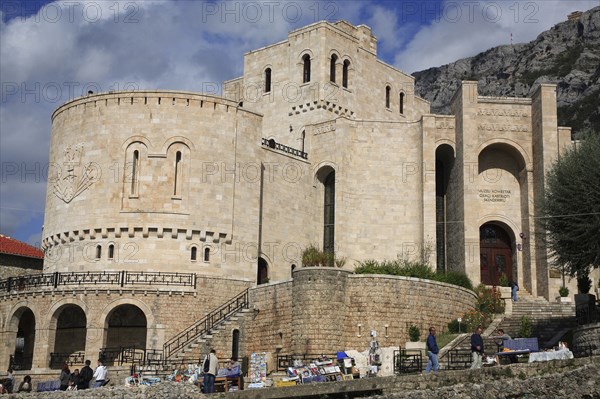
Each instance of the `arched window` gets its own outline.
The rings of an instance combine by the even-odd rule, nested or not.
[[[100,259],[101,257],[102,248],[101,245],[97,245],[96,248],[96,252],[95,257],[96,259]]]
[[[210,258],[210,248],[206,247],[205,249],[204,247],[204,256],[203,258],[204,262],[209,262]]]
[[[405,95],[402,91],[399,96],[399,110],[401,114],[404,114],[404,103]]]
[[[336,81],[336,63],[338,58],[337,55],[333,54],[332,54],[330,62],[330,81],[335,83]]]
[[[113,260],[114,258],[114,245],[112,244],[110,244],[108,248],[108,258],[109,260]]]
[[[342,84],[344,88],[348,88],[348,78],[350,62],[349,60],[345,60],[343,64]]]
[[[266,261],[261,257],[258,258],[257,277],[257,285],[265,284],[269,282],[268,271],[268,265]]]
[[[325,179],[324,182],[324,235],[323,248],[324,252],[334,253],[334,241],[335,209],[335,171],[331,171]]]
[[[131,172],[131,183],[130,194],[133,195],[137,195],[137,184],[139,169],[139,151],[135,150],[133,153]]]
[[[190,260],[192,261],[196,261],[197,259],[197,247],[193,246],[191,249]]]
[[[303,61],[303,83],[305,83],[310,82],[311,78],[311,62],[310,57],[307,53],[302,57]]]
[[[173,195],[176,196],[180,196],[181,194],[181,167],[182,155],[181,151],[177,151],[176,155],[175,164],[175,170]]]
[[[265,93],[269,93],[271,90],[271,68],[267,68],[265,71]]]
[[[385,92],[386,97],[385,100],[386,108],[390,109],[390,102],[391,88],[390,86],[386,86],[386,94]]]

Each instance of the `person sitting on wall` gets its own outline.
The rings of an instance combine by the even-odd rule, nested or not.
[[[31,377],[28,375],[26,375],[23,380],[20,384],[17,392],[31,392],[32,390],[32,386]]]
[[[494,335],[496,346],[497,344],[497,350],[498,352],[502,352],[504,348],[504,340],[508,340],[512,339],[509,335],[505,333],[503,329],[498,329],[495,336]],[[517,363],[518,361],[515,355],[509,355],[508,357],[511,363]],[[496,363],[500,365],[500,359],[498,355],[496,357]]]

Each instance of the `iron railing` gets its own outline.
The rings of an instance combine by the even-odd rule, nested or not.
[[[33,361],[33,355],[25,356],[21,354],[16,354],[14,355],[10,355],[9,362],[9,368],[12,368],[14,370],[31,370]]]
[[[461,370],[470,368],[472,363],[472,351],[465,349],[455,349],[447,352],[446,356],[447,360],[446,368],[449,370]]]
[[[578,325],[583,325],[598,322],[600,322],[600,308],[593,301],[588,303],[583,303],[576,306],[576,317]]]
[[[294,361],[301,360],[302,364],[307,365],[317,360],[324,359],[328,359],[332,360],[337,361],[337,354],[301,354],[287,355],[277,355],[277,371],[284,371],[288,368],[294,366]]]
[[[305,159],[309,158],[306,152],[278,143],[273,139],[262,138],[262,145],[266,147],[296,156]]]
[[[55,289],[59,287],[68,286],[81,286],[112,285],[122,287],[136,285],[159,286],[179,286],[196,288],[196,275],[192,273],[160,272],[154,272],[107,271],[103,272],[59,272],[12,277],[0,281],[0,292],[27,291],[41,287],[51,287]]]
[[[49,369],[60,369],[65,365],[63,364],[68,364],[69,366],[78,365],[78,364],[83,365],[85,360],[85,353],[81,351],[80,352],[68,353],[56,353],[54,352],[50,353]]]
[[[417,373],[423,371],[423,356],[421,350],[413,350],[402,349],[394,351],[394,373],[398,374]]]
[[[195,339],[200,336],[207,333],[219,324],[220,324],[233,314],[243,309],[248,308],[249,302],[248,288],[227,303],[221,306],[174,337],[166,342],[163,346],[164,354],[166,360],[176,352],[182,349],[189,344]]]

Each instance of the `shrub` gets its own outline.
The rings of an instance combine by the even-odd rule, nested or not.
[[[455,319],[448,323],[448,332],[454,334],[459,333],[459,324],[457,319]]]
[[[569,294],[569,289],[567,287],[563,286],[559,288],[559,295],[562,297],[567,297]]]
[[[578,276],[577,281],[577,285],[579,293],[586,294],[588,294],[591,288],[591,280],[588,275],[581,275],[583,276]]]
[[[532,333],[532,325],[531,320],[530,318],[526,316],[522,316],[520,322],[519,336],[522,338],[527,338],[531,337]]]
[[[473,331],[480,325],[484,327],[488,325],[490,320],[489,314],[480,311],[475,309],[472,309],[463,316],[463,324],[466,331]]]
[[[499,314],[504,312],[504,302],[501,298],[498,290],[488,288],[481,283],[479,286],[475,288],[475,292],[477,295],[478,300],[477,305],[477,309],[484,313],[493,314]]]
[[[338,258],[335,257],[334,253],[319,250],[313,243],[303,250],[302,255],[302,267],[311,266],[343,267],[346,262],[346,257]]]
[[[469,277],[465,274],[460,272],[453,271],[449,271],[444,274],[437,274],[440,278],[439,281],[463,287],[473,291],[473,286],[471,281]]]
[[[420,330],[417,326],[413,325],[410,325],[408,330],[409,338],[411,342],[418,342],[420,338]]]
[[[509,286],[509,282],[507,276],[504,274],[503,273],[499,280],[498,285],[502,287],[507,287]]]
[[[444,273],[437,273],[428,266],[419,262],[402,259],[378,261],[370,259],[370,260],[361,261],[357,262],[354,273],[359,274],[379,274],[400,276],[417,278],[442,282],[459,286],[472,290],[473,286],[471,280],[463,273],[452,271]]]

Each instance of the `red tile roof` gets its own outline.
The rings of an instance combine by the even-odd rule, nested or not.
[[[7,236],[1,235],[0,233],[0,254],[7,254],[31,258],[42,259],[44,258],[44,253],[39,249],[30,245]]]

